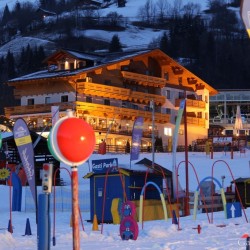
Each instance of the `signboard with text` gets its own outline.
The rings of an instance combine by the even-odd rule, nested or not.
[[[232,137],[227,137],[221,136],[223,137],[214,137],[213,139],[213,143],[216,144],[225,144],[232,143]]]
[[[104,159],[96,160],[92,160],[92,171],[95,173],[100,173],[98,174],[105,173],[106,173],[109,168],[109,172],[118,172],[118,158],[111,158],[109,159]]]

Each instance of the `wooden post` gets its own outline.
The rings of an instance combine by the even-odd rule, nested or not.
[[[71,171],[72,169],[72,179],[71,183],[72,187],[72,221],[73,239],[73,250],[80,250],[80,241],[79,222],[79,207],[78,188],[78,171],[77,166],[72,166]]]

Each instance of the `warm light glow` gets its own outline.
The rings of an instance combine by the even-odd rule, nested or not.
[[[168,136],[172,136],[172,128],[166,127],[164,129],[164,135]]]

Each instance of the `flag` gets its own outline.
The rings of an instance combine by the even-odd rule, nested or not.
[[[242,19],[247,31],[249,38],[250,36],[250,1],[248,0],[241,0],[240,12],[241,16]]]
[[[137,117],[137,118],[134,123],[132,133],[132,142],[130,154],[130,161],[135,160],[137,160],[139,157],[141,142],[142,135],[143,129],[143,117]]]
[[[29,130],[25,121],[21,118],[19,118],[15,123],[13,129],[14,138],[19,154],[22,164],[24,168],[31,191],[36,206],[36,192],[35,179],[34,158],[34,153],[33,146]]]
[[[174,198],[176,195],[177,188],[176,171],[176,153],[178,141],[179,128],[180,128],[181,121],[183,114],[185,106],[185,99],[183,99],[182,101],[181,99],[180,105],[177,116],[174,132],[173,137],[172,145],[173,151],[173,155],[172,159],[173,159],[172,173],[173,181],[173,190]]]
[[[51,106],[52,120],[52,128],[55,124],[59,119],[59,106]]]

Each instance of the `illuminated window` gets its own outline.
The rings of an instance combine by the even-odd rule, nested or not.
[[[164,129],[164,135],[168,136],[172,136],[172,128],[166,127]]]

